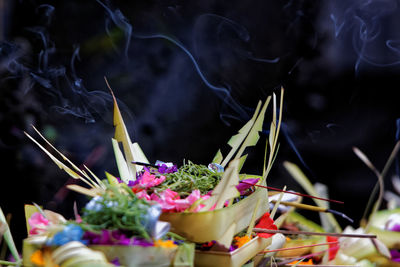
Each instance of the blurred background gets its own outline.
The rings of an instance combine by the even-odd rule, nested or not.
[[[60,150],[76,164],[85,164],[100,177],[104,177],[104,171],[117,174],[111,143],[113,134],[112,115],[112,99],[103,77],[107,78],[117,98],[132,139],[138,142],[151,162],[158,160],[175,162],[178,166],[186,160],[208,165],[220,147],[225,154],[228,149],[226,143],[251,116],[258,102],[274,92],[279,95],[281,86],[285,88],[282,128],[278,156],[267,182],[272,186],[302,191],[281,164],[286,160],[297,164],[312,181],[327,184],[331,198],[344,201],[345,205],[335,204],[333,208],[344,212],[355,220],[353,226],[357,227],[377,179],[352,151],[354,146],[362,150],[378,169],[382,169],[399,137],[400,112],[398,95],[400,75],[400,10],[398,0],[314,1],[211,1],[118,1],[72,1],[0,0],[0,143],[2,174],[1,178],[0,205],[5,213],[12,213],[11,228],[19,246],[25,234],[24,204],[33,202],[71,217],[74,200],[80,209],[86,199],[65,189],[65,184],[74,182],[24,135],[23,130],[35,136],[31,124],[37,128]],[[271,108],[269,108],[259,146],[249,149],[249,157],[244,167],[244,172],[261,174],[265,143],[271,119]],[[386,178],[386,190],[393,191],[390,178],[398,172],[398,158]],[[343,227],[349,223],[339,218]]]

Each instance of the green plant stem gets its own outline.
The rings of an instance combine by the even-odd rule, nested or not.
[[[11,266],[21,266],[21,263],[19,262],[13,262],[0,260],[0,265]]]

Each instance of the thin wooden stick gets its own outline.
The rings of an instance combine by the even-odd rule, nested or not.
[[[342,217],[346,219],[352,223],[354,222],[353,219],[352,219],[343,213],[332,209],[326,208],[324,208],[317,206],[305,204],[293,202],[288,202],[282,201],[281,200],[280,205],[291,206],[302,209],[310,210],[319,212],[332,213]],[[277,201],[275,200],[270,201],[275,204]]]
[[[358,265],[321,265],[319,264],[315,265],[311,265],[301,264],[302,267],[310,267],[314,266],[323,267],[361,267]],[[286,264],[289,266],[298,266],[295,264]]]
[[[130,163],[137,165],[148,167],[158,168],[159,166],[154,164],[148,163],[139,162],[135,161],[133,161]]]
[[[296,264],[290,264],[294,261],[297,261],[307,259],[324,253],[330,251],[334,249],[334,247],[328,249],[313,253],[298,257],[293,258],[279,262],[275,265],[280,266],[292,266]],[[351,267],[349,266],[355,267],[359,267],[361,266],[353,265],[303,265],[302,263],[302,266],[310,266],[329,267],[339,266],[344,267]]]
[[[332,245],[339,244],[339,242],[327,242],[325,243],[320,243],[316,244],[308,245],[294,247],[278,248],[280,249],[267,250],[260,252],[262,253],[277,252],[281,251],[292,250],[304,248],[319,246],[328,245]]]
[[[288,191],[283,190],[278,188],[267,186],[260,185],[258,184],[254,184],[244,181],[240,181],[240,183],[243,183],[248,184],[254,186],[255,186],[272,190],[280,192],[284,192],[285,193],[297,195],[299,196],[313,198],[322,200],[326,201],[333,202],[341,204],[344,204],[344,202],[336,200],[329,199],[323,198],[318,197],[309,195],[296,192]]]
[[[290,235],[288,234],[297,234],[310,235],[325,236],[344,237],[364,238],[374,238],[378,237],[376,235],[360,234],[349,234],[331,233],[317,232],[299,231],[279,230],[275,230],[258,228],[254,228],[253,230],[254,232],[267,233],[273,234],[278,233]]]
[[[275,201],[275,205],[276,204],[272,210],[270,214],[270,218],[273,219],[277,210],[278,210],[278,206],[279,206],[284,195],[284,192],[281,192],[279,195],[279,197],[277,201]],[[283,191],[285,191],[287,187],[286,188],[286,184],[283,189]]]

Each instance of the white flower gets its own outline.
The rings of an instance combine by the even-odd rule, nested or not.
[[[102,206],[100,202],[104,199],[100,196],[97,196],[93,198],[86,204],[85,209],[92,211],[100,211],[102,207]]]

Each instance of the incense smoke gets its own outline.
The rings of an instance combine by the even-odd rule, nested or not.
[[[400,36],[396,28],[391,27],[391,25],[398,25],[399,21],[399,8],[398,1],[394,0],[370,0],[368,1],[359,0],[355,1],[331,1],[327,7],[328,12],[337,42],[343,42],[343,46],[335,44],[336,49],[340,49],[337,53],[341,53],[343,57],[348,57],[350,44],[355,54],[351,57],[354,61],[354,67],[356,74],[362,66],[369,65],[377,67],[392,67],[400,65],[400,56],[398,47]]]
[[[31,48],[27,40],[16,42],[4,42],[0,43],[0,73],[3,78],[2,83],[10,82],[12,80],[20,84],[23,94],[33,94],[42,99],[42,103],[51,103],[47,112],[55,111],[59,113],[72,115],[84,119],[85,122],[94,122],[97,118],[102,118],[110,111],[111,97],[107,93],[100,91],[90,91],[85,88],[82,79],[76,74],[76,60],[79,59],[79,46],[76,46],[71,56],[70,65],[66,66],[55,63],[61,55],[57,50],[55,43],[51,41],[47,28],[55,11],[54,7],[50,5],[41,5],[36,10],[38,14],[42,14],[40,20],[44,21],[42,25],[27,27],[26,30],[31,41],[39,45],[33,47],[39,50],[36,56],[32,54]]]
[[[233,110],[237,114],[221,113],[221,118],[225,123],[229,124],[225,119],[225,117],[229,117],[233,118],[238,117],[240,121],[249,120],[249,115],[243,106],[234,99],[231,95],[231,89],[229,84],[221,85],[215,85],[209,81],[192,52],[183,44],[175,38],[162,33],[147,34],[143,34],[132,31],[132,27],[128,20],[119,9],[112,10],[100,1],[96,0],[105,10],[108,16],[108,20],[106,20],[106,30],[108,34],[110,32],[109,25],[109,19],[113,22],[115,26],[121,29],[125,34],[126,41],[125,50],[125,55],[128,56],[128,50],[131,37],[139,39],[163,39],[169,41],[184,52],[188,57],[192,63],[197,73],[205,85],[215,93],[219,97],[223,100],[223,103]],[[234,30],[238,38],[244,41],[248,41],[249,37],[247,31],[238,24],[233,21],[223,17],[211,14],[207,14],[199,17],[196,21],[196,24],[200,24],[200,21],[206,16],[217,20],[217,35],[221,34],[222,28],[227,25]],[[246,57],[248,57],[261,62],[276,63],[279,59],[268,60],[266,59],[258,59],[249,55]],[[200,43],[194,36],[194,51],[211,51],[206,49],[199,49],[197,45]]]

